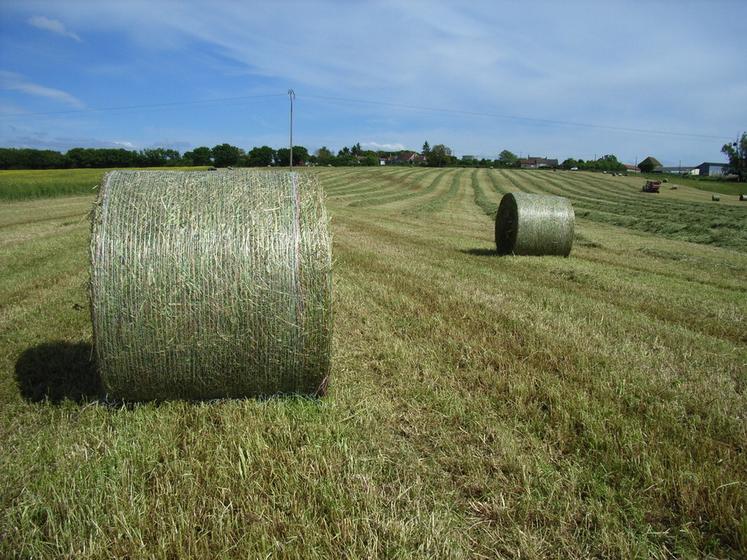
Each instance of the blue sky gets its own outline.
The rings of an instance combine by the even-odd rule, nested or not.
[[[456,153],[492,157],[505,148],[524,155],[589,158],[611,152],[627,163],[650,154],[671,165],[723,160],[720,145],[747,129],[747,76],[743,67],[747,52],[743,26],[747,18],[747,1],[587,2],[301,2],[25,1],[2,0],[0,7],[0,145],[67,149],[74,146],[173,147],[180,150],[226,142],[245,148],[265,144],[280,148],[287,140],[287,88],[297,91],[295,141],[313,150],[323,145],[336,149],[358,142],[373,149],[421,148],[423,141],[448,144]],[[158,103],[159,107],[121,109]]]

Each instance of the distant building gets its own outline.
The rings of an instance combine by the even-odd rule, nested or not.
[[[624,164],[625,168],[628,173],[640,173],[641,171],[636,165],[630,164]]]
[[[681,174],[690,174],[692,170],[697,168],[690,166],[658,166],[654,168],[653,172],[656,173]]]
[[[558,160],[541,157],[528,156],[527,158],[523,158],[518,160],[521,168],[524,169],[551,168],[558,167]]]
[[[469,162],[477,160],[477,159],[475,156],[471,155],[463,155],[461,159],[464,162]]]
[[[413,151],[406,151],[408,150],[393,154],[392,154],[387,157],[383,158],[387,165],[410,165],[419,164],[425,162],[425,157],[418,153]]]
[[[725,174],[729,164],[723,163],[704,162],[697,167],[700,176],[721,176]]]
[[[404,164],[412,164],[416,162],[419,155],[418,153],[411,151],[404,151],[399,153],[396,157],[397,163]]]
[[[642,172],[651,173],[655,168],[663,166],[660,162],[652,156],[648,156],[637,164],[639,168]]]

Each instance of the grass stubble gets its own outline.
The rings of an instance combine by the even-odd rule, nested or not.
[[[327,398],[147,403],[123,407],[100,404],[84,376],[91,329],[86,297],[89,196],[3,204],[0,215],[0,555],[19,558],[194,557],[347,557],[660,558],[743,557],[747,552],[746,301],[747,253],[714,235],[706,244],[682,240],[692,233],[647,232],[577,215],[573,257],[496,257],[488,205],[499,203],[501,193],[538,176],[489,170],[451,170],[424,196],[437,175],[427,170],[402,199],[390,180],[381,182],[382,196],[363,188],[359,198],[328,196],[334,240],[335,325],[332,382]],[[567,184],[570,198],[585,184],[591,198],[616,200],[604,178],[556,174],[550,195]],[[695,211],[707,204],[687,188],[663,195]],[[634,184],[623,179],[620,195],[632,217],[654,211],[635,207]],[[358,170],[355,183],[376,186],[383,170]],[[323,184],[345,170],[321,170]],[[381,204],[352,206],[352,202],[379,197]]]

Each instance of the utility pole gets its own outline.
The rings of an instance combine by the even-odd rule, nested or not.
[[[295,97],[295,93],[293,89],[289,89],[288,92],[290,103],[290,119],[289,142],[289,150],[290,154],[289,165],[289,169],[292,170],[293,164],[293,110]]]

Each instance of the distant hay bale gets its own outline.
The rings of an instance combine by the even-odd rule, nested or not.
[[[712,197],[712,201],[720,201],[720,196],[716,194],[713,194]]]
[[[91,302],[95,350],[104,387],[111,396],[127,400],[203,399],[297,393],[312,395],[324,393],[330,366],[331,318],[331,242],[321,189],[313,175],[284,172],[232,170],[221,172],[115,171],[105,175],[93,216],[91,248]]]
[[[510,254],[521,255],[548,255],[569,256],[573,243],[575,214],[570,201],[563,197],[522,193],[509,193],[503,196],[496,215],[495,232],[495,239],[498,253],[504,255]]]
[[[739,200],[742,201],[747,201],[747,194],[740,194],[739,196]]]

